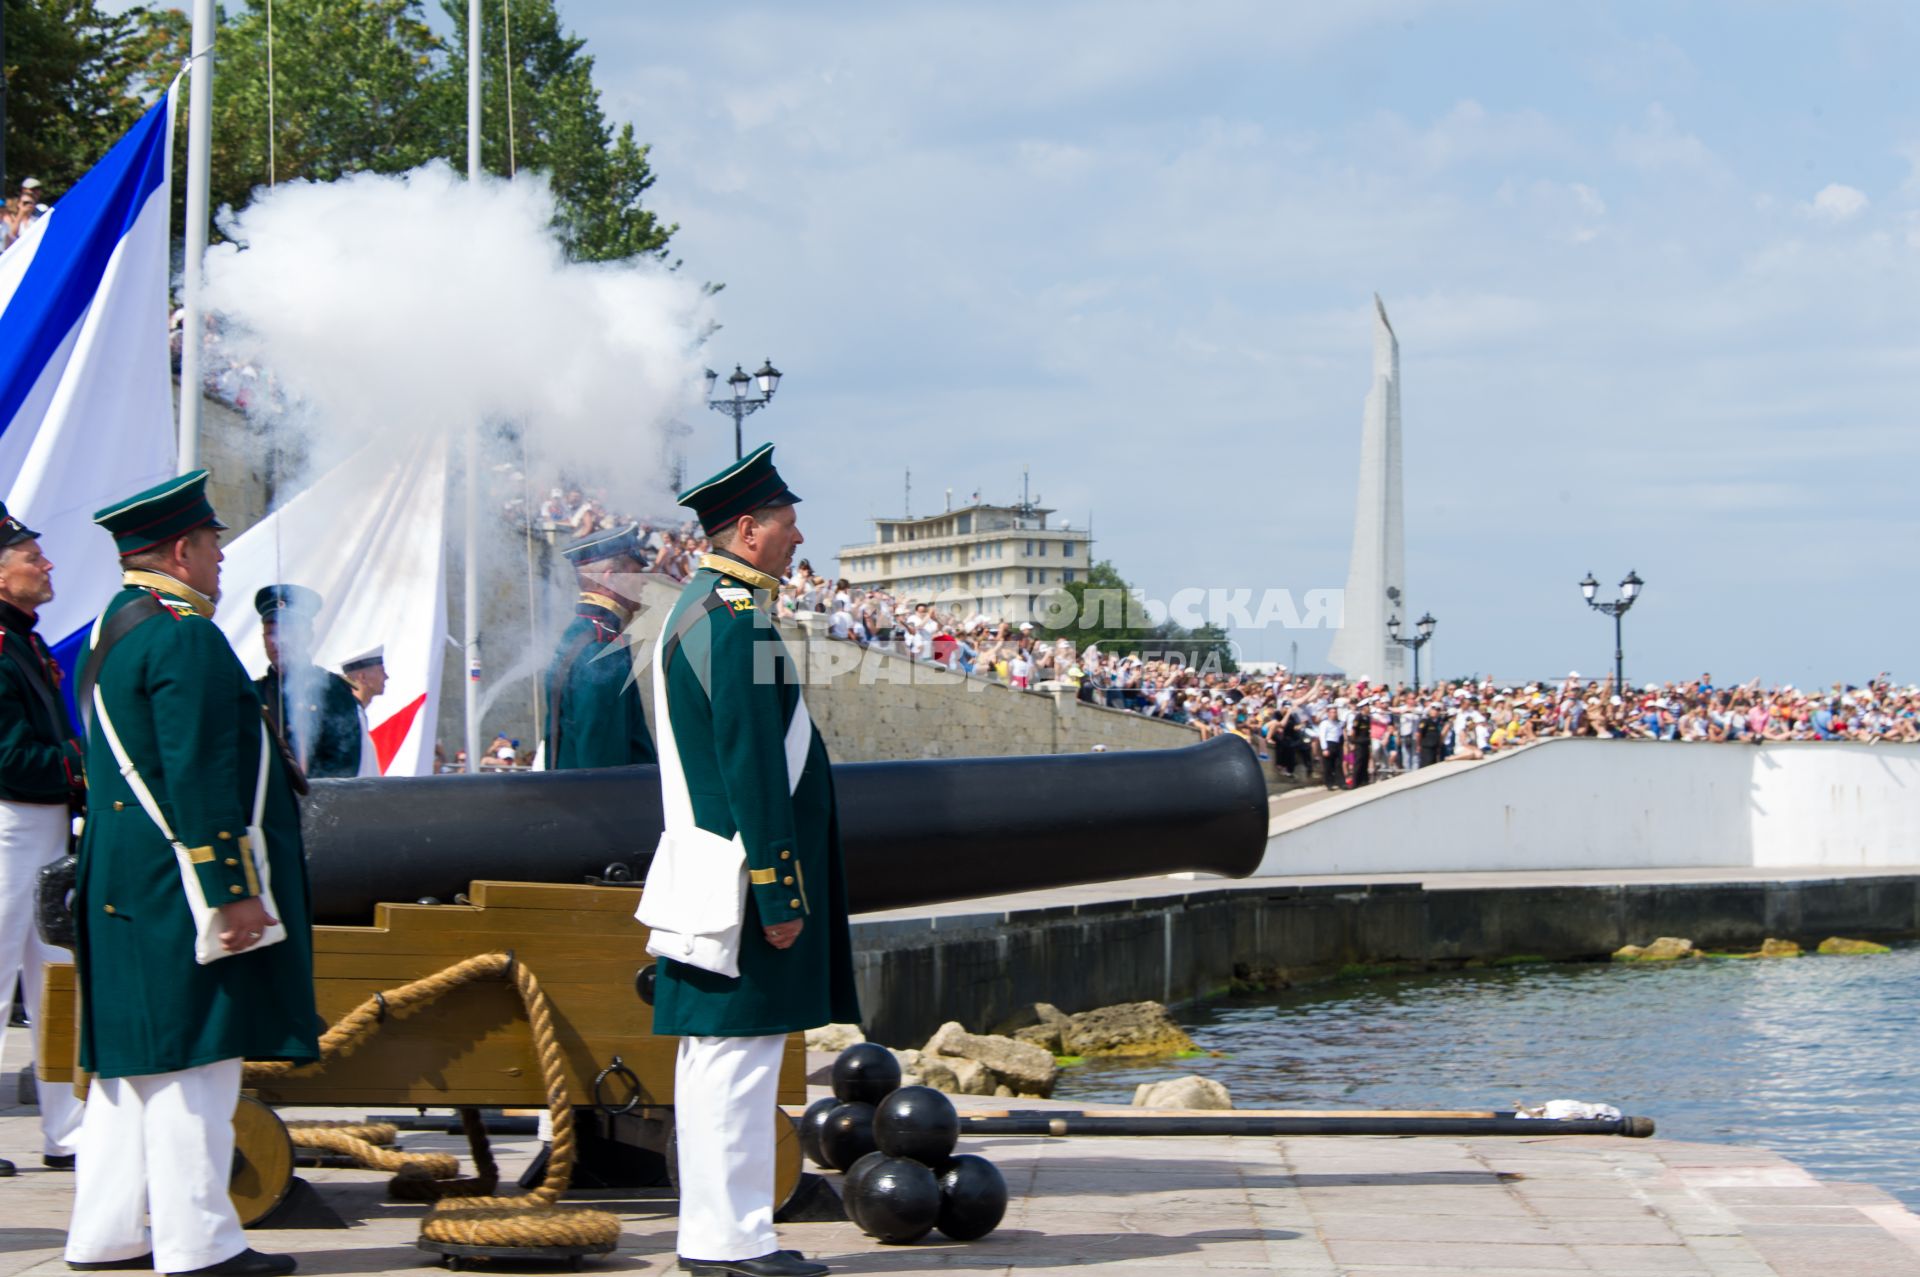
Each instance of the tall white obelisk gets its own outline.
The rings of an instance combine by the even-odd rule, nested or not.
[[[1343,626],[1335,636],[1328,659],[1351,678],[1365,677],[1378,684],[1407,681],[1407,651],[1389,640],[1387,619],[1398,614],[1407,634],[1413,631],[1413,619],[1406,613],[1399,346],[1381,299],[1375,294],[1373,379],[1364,406],[1354,537],[1344,603]]]

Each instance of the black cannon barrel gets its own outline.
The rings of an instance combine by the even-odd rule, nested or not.
[[[1186,871],[1245,877],[1264,855],[1268,816],[1264,783],[1255,755],[1241,740],[1224,738],[1174,750],[840,764],[833,767],[851,907],[857,912],[906,907],[1009,892]],[[662,830],[660,791],[655,767],[576,771],[314,781],[302,815],[316,922],[364,926],[377,903],[452,898],[475,880],[578,882],[592,876],[641,878]]]

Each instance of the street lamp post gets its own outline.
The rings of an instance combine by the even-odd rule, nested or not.
[[[1613,618],[1616,632],[1615,671],[1615,693],[1625,696],[1623,664],[1622,618],[1635,602],[1644,583],[1631,569],[1619,584],[1620,596],[1617,601],[1597,601],[1595,597],[1599,585],[1591,572],[1579,583],[1585,600],[1591,608]]]
[[[1411,637],[1403,637],[1400,633],[1401,623],[1396,613],[1387,621],[1390,641],[1411,651],[1413,655],[1413,692],[1418,693],[1420,689],[1419,662],[1420,650],[1431,640],[1437,621],[1430,613],[1426,613],[1416,622],[1417,634]]]
[[[783,375],[768,360],[763,362],[763,367],[750,377],[738,363],[733,374],[726,379],[730,394],[716,397],[715,391],[720,376],[711,369],[705,371],[708,407],[732,417],[735,425],[736,461],[743,457],[743,441],[742,424],[745,417],[768,405]],[[748,395],[748,388],[756,383],[762,393],[758,398]]]

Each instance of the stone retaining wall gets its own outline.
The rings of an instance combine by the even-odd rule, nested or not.
[[[1148,998],[1172,1005],[1225,992],[1239,973],[1301,980],[1337,974],[1342,968],[1400,964],[1447,966],[1523,955],[1554,960],[1602,959],[1623,945],[1666,935],[1688,937],[1704,950],[1756,949],[1767,936],[1796,940],[1809,947],[1834,934],[1885,941],[1920,936],[1920,874],[1818,879],[1576,886],[1432,887],[1416,883],[1301,886],[1268,882],[1189,893],[1005,913],[856,922],[853,931],[857,977],[868,1036],[893,1046],[916,1045],[948,1019],[989,1030],[1017,1006],[1045,1000],[1071,1012]]]

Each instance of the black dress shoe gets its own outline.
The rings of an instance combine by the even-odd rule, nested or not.
[[[45,1154],[42,1158],[43,1165],[48,1169],[58,1171],[74,1171],[76,1164],[76,1154]]]
[[[755,1258],[725,1261],[703,1260],[679,1256],[679,1266],[682,1271],[702,1277],[825,1277],[830,1271],[826,1265],[806,1260],[795,1251],[780,1250]]]
[[[263,1253],[248,1247],[228,1260],[172,1276],[177,1277],[273,1277],[294,1272],[297,1266],[294,1256],[287,1254]]]
[[[149,1252],[140,1256],[119,1260],[83,1262],[68,1261],[67,1265],[70,1270],[86,1272],[99,1271],[151,1271],[153,1267],[153,1255]]]

